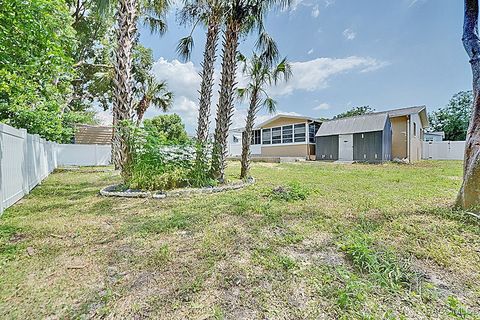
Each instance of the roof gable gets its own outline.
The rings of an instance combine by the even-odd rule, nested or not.
[[[315,119],[313,118],[304,116],[296,115],[279,114],[261,123],[256,126],[257,129],[260,128],[264,127],[278,120],[283,118],[288,119],[293,119],[302,121],[315,121]]]

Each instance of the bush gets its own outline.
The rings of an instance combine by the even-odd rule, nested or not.
[[[184,187],[203,187],[216,185],[210,177],[208,172],[209,166],[209,159],[202,159],[201,163],[195,162],[197,146],[194,141],[188,139],[181,142],[168,140],[164,134],[158,134],[158,132],[142,128],[137,128],[130,124],[128,129],[129,133],[129,140],[128,144],[132,154],[131,161],[127,168],[128,174],[125,183],[130,189],[153,190],[169,190]]]

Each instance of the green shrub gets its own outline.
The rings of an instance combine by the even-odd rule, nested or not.
[[[207,158],[197,162],[195,158],[198,147],[193,140],[171,140],[165,134],[161,133],[157,130],[139,128],[130,123],[125,123],[128,133],[128,144],[131,151],[131,160],[127,167],[127,171],[125,184],[128,188],[144,190],[168,190],[185,187],[203,187],[216,185],[209,175],[209,162]]]

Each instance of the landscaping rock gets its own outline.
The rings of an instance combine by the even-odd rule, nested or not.
[[[190,188],[180,189],[164,192],[146,192],[135,190],[130,190],[120,191],[120,185],[115,185],[107,187],[101,190],[100,193],[102,196],[111,197],[138,198],[151,198],[155,199],[160,200],[167,198],[171,198],[199,194],[207,194],[224,192],[229,191],[238,190],[246,187],[252,184],[254,184],[255,180],[254,178],[250,178],[245,182],[237,183],[233,184],[214,187],[198,188]]]

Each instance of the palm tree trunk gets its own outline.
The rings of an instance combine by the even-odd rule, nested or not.
[[[480,39],[478,33],[478,21],[479,9],[478,0],[465,0],[465,15],[463,41],[464,46],[469,56],[473,75],[473,110],[467,135],[465,155],[463,184],[457,198],[457,206],[464,209],[480,209]]]
[[[219,36],[220,26],[218,19],[212,17],[212,19],[208,26],[207,37],[204,54],[204,60],[202,64],[202,75],[201,73],[202,80],[200,92],[199,111],[198,119],[197,138],[198,142],[203,145],[207,142],[209,129],[209,122],[211,105],[211,101],[213,85],[214,65],[216,58],[216,50]]]
[[[244,133],[242,136],[242,145],[241,168],[241,172],[240,179],[246,179],[249,177],[250,167],[250,163],[251,151],[250,149],[252,138],[253,129],[256,116],[258,109],[258,93],[255,89],[252,94],[246,120],[246,124]]]
[[[141,123],[150,103],[145,95],[144,95],[138,104],[137,108],[136,109],[137,116],[136,125],[138,127],[140,127]]]
[[[234,109],[233,103],[235,86],[235,78],[237,63],[237,52],[240,27],[239,23],[234,20],[230,20],[227,25],[223,41],[222,66],[221,87],[219,101],[217,108],[216,126],[215,130],[212,157],[211,174],[213,178],[223,182],[225,177],[225,171],[227,151],[227,143],[228,131],[231,124],[231,119]]]
[[[117,14],[117,46],[114,76],[113,122],[114,130],[112,141],[112,157],[116,168],[122,170],[123,173],[128,160],[128,150],[126,132],[121,128],[123,120],[131,120],[132,108],[132,51],[136,35],[136,25],[137,5],[136,0],[119,0]]]

